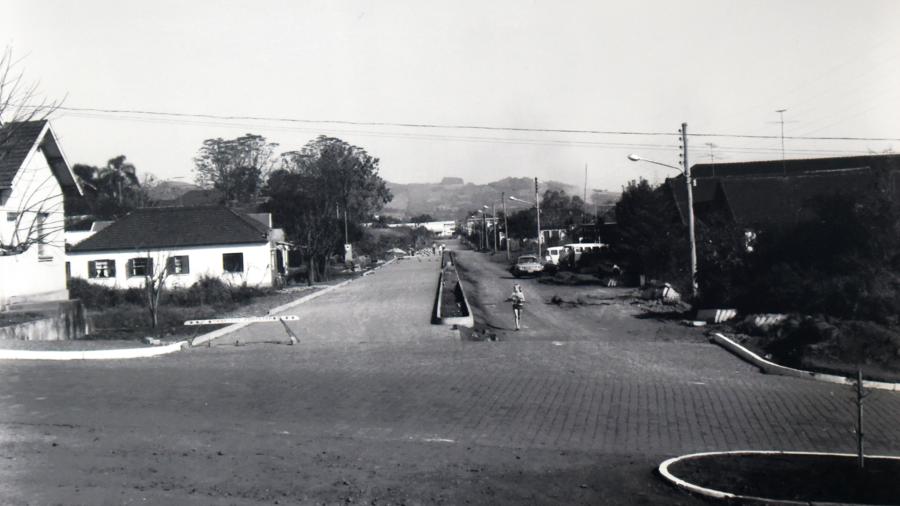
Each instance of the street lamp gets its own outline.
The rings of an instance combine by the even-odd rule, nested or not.
[[[539,201],[532,202],[520,199],[513,196],[508,197],[510,200],[530,205],[536,207],[537,238],[537,258],[539,262],[541,259],[541,237],[540,218],[540,214]]]
[[[685,177],[687,193],[688,209],[688,218],[690,249],[691,275],[692,298],[696,300],[698,293],[697,270],[697,256],[695,232],[695,222],[693,206],[692,185],[690,170],[687,160],[686,153],[687,149],[685,143],[684,169],[675,166],[644,158],[635,154],[628,154],[629,161],[637,162],[641,161],[673,169],[683,173]],[[686,129],[686,125],[683,125],[683,129]]]

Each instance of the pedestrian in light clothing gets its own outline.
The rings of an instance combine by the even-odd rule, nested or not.
[[[521,287],[517,282],[514,286],[512,295],[507,300],[512,302],[515,319],[516,331],[520,330],[520,323],[521,311],[524,306],[525,301],[525,297]]]

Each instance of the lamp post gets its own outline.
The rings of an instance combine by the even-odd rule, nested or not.
[[[509,236],[508,227],[507,214],[505,199],[505,192],[501,192],[501,198],[502,210],[504,214],[504,232],[506,239],[506,256],[508,262],[510,259],[510,251]]]
[[[684,142],[683,147],[683,155],[684,165],[683,172],[681,168],[671,165],[644,158],[635,154],[628,155],[628,159],[635,162],[642,161],[677,170],[683,173],[685,177],[687,193],[689,238],[690,244],[691,280],[692,296],[695,301],[698,295],[697,266],[697,256],[695,232],[695,220],[693,206],[692,183],[690,169],[687,157],[687,151],[686,124],[682,124],[682,134]]]
[[[520,199],[510,195],[509,200],[510,200],[534,206],[536,209],[537,235],[537,255],[539,262],[541,259],[541,236],[540,221],[539,214],[540,216],[539,201],[532,202]]]

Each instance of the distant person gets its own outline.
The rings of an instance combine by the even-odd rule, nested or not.
[[[521,311],[525,302],[525,297],[521,287],[517,282],[514,286],[512,295],[507,300],[512,302],[515,319],[516,331],[520,330],[520,323]]]
[[[437,247],[436,243],[433,243],[432,248],[432,255],[435,255],[437,252]]]

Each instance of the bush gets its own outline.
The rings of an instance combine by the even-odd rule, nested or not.
[[[124,302],[124,297],[120,290],[113,289],[108,287],[93,284],[81,278],[73,277],[68,280],[68,287],[70,294],[70,298],[81,300],[85,307],[92,309],[108,308],[116,306]]]
[[[232,302],[232,292],[229,286],[227,285],[218,278],[210,276],[203,276],[193,285],[187,290],[185,302],[189,305],[194,306],[201,305],[218,305]]]

